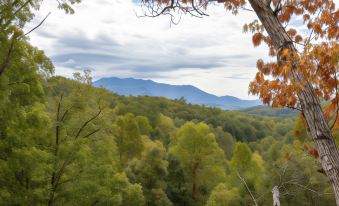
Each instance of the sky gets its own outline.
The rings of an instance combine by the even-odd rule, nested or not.
[[[226,12],[222,5],[212,5],[207,8],[208,17],[198,18],[187,15],[182,16],[179,25],[170,25],[170,17],[162,16],[156,18],[140,17],[143,13],[139,5],[130,0],[84,0],[81,4],[74,6],[75,14],[68,15],[57,9],[57,4],[55,0],[46,0],[32,22],[28,25],[27,30],[35,26],[51,11],[51,14],[40,28],[34,31],[30,36],[31,43],[44,51],[52,60],[55,66],[55,74],[70,77],[75,72],[80,72],[85,69],[90,69],[95,80],[104,77],[111,77],[149,79],[159,82],[180,85],[193,85],[206,92],[220,96],[230,95],[245,99],[257,99],[257,97],[248,95],[248,84],[254,78],[256,71],[256,60],[267,56],[267,50],[266,46],[254,48],[251,42],[251,34],[243,34],[242,29],[244,24],[249,23],[256,18],[254,13],[249,11],[242,11],[236,16]]]

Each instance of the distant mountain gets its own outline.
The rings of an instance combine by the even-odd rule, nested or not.
[[[228,110],[235,110],[261,105],[261,102],[258,100],[242,100],[238,98],[231,96],[221,96],[221,97],[207,93],[193,86],[189,85],[173,85],[155,82],[151,80],[146,80],[130,78],[122,78],[111,77],[109,78],[103,78],[94,82],[93,85],[97,87],[102,87],[107,89],[115,93],[122,95],[129,96],[129,95],[136,96],[160,96],[165,97],[171,99],[176,99],[185,98],[188,103],[197,104],[203,104],[207,106],[222,108]]]

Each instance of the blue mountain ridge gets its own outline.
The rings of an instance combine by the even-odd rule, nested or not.
[[[126,96],[132,95],[133,96],[156,96],[165,97],[171,99],[178,99],[184,97],[188,103],[204,105],[212,107],[216,107],[221,108],[227,110],[236,110],[260,105],[262,104],[260,100],[242,100],[238,98],[231,96],[218,96],[211,94],[205,92],[191,85],[173,85],[155,82],[151,80],[146,80],[130,78],[124,78],[110,77],[108,78],[103,78],[93,82],[93,86],[98,87],[102,87],[107,89],[115,93]]]

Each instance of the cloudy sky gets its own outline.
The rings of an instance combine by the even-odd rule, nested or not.
[[[251,43],[251,35],[242,33],[242,26],[252,21],[255,17],[253,13],[248,11],[243,11],[237,16],[233,16],[225,11],[222,5],[209,6],[207,13],[211,16],[200,19],[188,16],[182,16],[180,24],[170,26],[170,20],[168,16],[164,16],[156,18],[138,18],[136,14],[142,14],[142,9],[131,0],[85,0],[80,4],[74,7],[76,12],[74,15],[67,15],[56,9],[57,5],[55,0],[46,0],[35,19],[29,26],[32,27],[39,23],[48,12],[52,12],[44,24],[30,36],[32,44],[44,50],[53,61],[56,68],[56,74],[71,77],[73,72],[91,68],[94,79],[113,76],[118,78],[131,77],[145,79],[151,79],[158,82],[174,84],[191,84],[207,92],[218,95],[231,95],[245,99],[255,99],[256,97],[248,96],[248,85],[256,72],[256,60],[266,56],[267,51],[265,46],[254,48]]]

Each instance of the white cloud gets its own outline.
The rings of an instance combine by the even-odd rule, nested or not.
[[[160,82],[175,84],[191,84],[216,95],[231,95],[246,99],[256,98],[248,96],[248,84],[253,77],[256,71],[255,65],[258,58],[266,57],[266,47],[253,48],[251,41],[251,35],[242,33],[243,24],[250,22],[255,18],[254,12],[244,11],[236,16],[226,12],[222,5],[210,6],[206,12],[211,16],[200,19],[184,15],[179,25],[170,27],[170,19],[166,16],[161,16],[157,18],[138,18],[135,14],[142,11],[130,0],[85,0],[80,4],[75,6],[76,13],[72,15],[66,15],[61,11],[56,9],[57,5],[54,0],[46,0],[30,26],[34,27],[50,10],[52,13],[45,23],[30,36],[33,44],[46,51],[47,55],[51,57],[56,67],[56,73],[65,76],[70,76],[74,71],[85,67],[93,68],[93,75],[95,79],[111,76],[122,77],[130,77],[150,79]]]

